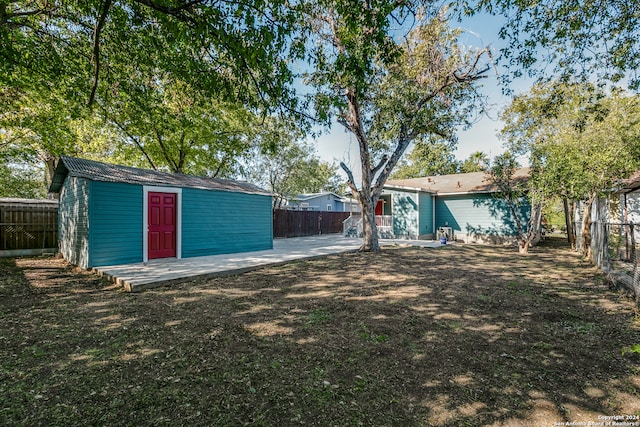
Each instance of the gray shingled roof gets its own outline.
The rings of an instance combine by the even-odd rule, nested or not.
[[[470,173],[434,176],[430,177],[406,179],[392,180],[387,181],[385,187],[390,188],[394,188],[418,190],[434,193],[441,195],[454,194],[485,193],[492,193],[497,191],[497,187],[488,181],[484,172],[475,172]],[[514,176],[514,181],[524,181],[529,178],[530,168],[522,168],[517,170]]]
[[[66,156],[61,156],[56,169],[49,191],[53,193],[59,192],[64,180],[68,176],[80,177],[95,181],[126,183],[145,185],[163,186],[204,189],[267,195],[272,194],[250,183],[224,179],[193,176],[181,174],[176,174],[136,168],[105,163]]]

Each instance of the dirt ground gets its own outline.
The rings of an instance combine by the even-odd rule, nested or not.
[[[388,248],[377,254],[345,254],[273,267],[239,275],[191,282],[131,295],[96,277],[53,258],[0,259],[0,425],[44,425],[299,426],[546,426],[569,425],[640,425],[640,325],[633,301],[608,287],[596,269],[560,244],[536,248],[529,256],[520,256],[511,248],[452,244],[438,249]]]

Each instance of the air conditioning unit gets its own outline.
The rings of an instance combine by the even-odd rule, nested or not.
[[[439,227],[437,231],[437,238],[439,239],[443,237],[447,237],[445,238],[450,241],[455,239],[454,238],[452,227],[445,226],[443,227]]]

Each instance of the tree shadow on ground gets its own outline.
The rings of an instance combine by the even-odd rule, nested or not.
[[[520,256],[508,248],[455,244],[437,249],[389,248],[378,254],[344,254],[268,268],[236,276],[211,279],[135,294],[113,291],[78,292],[91,277],[70,270],[54,273],[69,278],[67,289],[41,287],[36,264],[22,264],[22,272],[9,269],[8,275],[24,275],[20,286],[37,287],[39,303],[35,312],[26,306],[9,312],[3,301],[0,325],[6,345],[1,351],[0,422],[37,424],[52,420],[59,424],[106,423],[208,425],[505,425],[546,425],[569,421],[598,421],[598,415],[634,414],[640,411],[638,357],[622,350],[640,341],[632,302],[608,290],[597,270],[563,247],[536,248],[534,255]]]

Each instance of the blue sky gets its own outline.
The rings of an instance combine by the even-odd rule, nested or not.
[[[482,151],[486,153],[492,158],[504,151],[502,144],[496,135],[503,125],[498,118],[501,110],[509,104],[510,98],[503,95],[495,71],[491,70],[490,77],[482,81],[482,93],[488,96],[489,111],[478,118],[472,127],[466,131],[460,130],[458,134],[459,141],[457,146],[456,157],[462,161],[475,151]],[[324,160],[337,163],[342,160],[353,169],[358,169],[359,162],[357,141],[345,131],[343,127],[336,124],[329,133],[321,136],[316,140],[318,155]],[[504,41],[499,39],[498,32],[502,25],[503,18],[485,15],[479,15],[468,19],[457,25],[466,31],[461,38],[461,43],[468,46],[479,47],[489,46],[497,59],[500,48],[504,45]],[[530,81],[521,81],[512,83],[512,88],[517,94],[526,91],[530,86]],[[497,68],[499,73],[505,73],[504,69]]]

